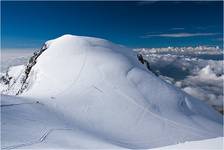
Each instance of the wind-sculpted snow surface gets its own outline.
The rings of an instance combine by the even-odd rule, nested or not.
[[[67,120],[58,112],[52,110],[44,104],[39,102],[35,99],[29,99],[20,97],[1,95],[1,149],[5,150],[12,149],[22,149],[26,148],[31,149],[37,148],[38,149],[48,149],[59,148],[61,149],[88,148],[88,146],[94,148],[120,148],[111,144],[107,141],[104,141],[95,136],[92,135],[83,130],[80,130],[79,126],[75,124],[69,125],[69,119]]]
[[[187,141],[198,140],[222,136],[222,116],[204,103],[195,99],[171,85],[158,78],[143,65],[138,61],[136,55],[130,50],[122,46],[116,45],[105,40],[96,38],[65,35],[54,40],[46,42],[48,48],[37,58],[36,63],[32,68],[27,79],[27,88],[21,93],[21,97],[38,100],[40,104],[44,104],[46,108],[60,115],[65,125],[50,128],[51,124],[48,124],[48,131],[34,143],[28,144],[28,148],[38,147],[50,148],[61,147],[69,145],[73,148],[99,148],[97,147],[110,148],[118,147],[125,148],[151,148],[169,145]],[[55,136],[62,136],[67,139],[68,144],[56,142]],[[84,132],[92,137],[86,140],[83,135],[78,132]],[[12,134],[13,126],[10,126],[6,135]],[[95,139],[97,142],[90,144],[91,139]],[[72,141],[76,141],[74,145],[70,145]],[[10,142],[10,138],[6,139],[2,139]],[[68,136],[75,140],[69,140]],[[10,119],[5,122],[11,123]],[[41,142],[44,137],[45,143]],[[77,127],[79,129],[75,135]],[[84,140],[86,145],[82,144]]]

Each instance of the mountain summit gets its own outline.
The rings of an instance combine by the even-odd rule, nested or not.
[[[102,143],[125,148],[150,148],[162,146],[188,141],[205,139],[215,137],[222,136],[222,116],[204,103],[192,97],[157,77],[138,61],[136,54],[129,49],[102,39],[97,38],[68,35],[64,35],[56,39],[46,42],[42,50],[37,53],[31,62],[35,62],[30,67],[24,82],[26,86],[20,86],[12,89],[23,89],[19,93],[20,97],[32,100],[36,100],[46,108],[62,117],[63,122],[71,129],[77,128],[93,138],[100,140],[96,143]],[[55,137],[50,137],[45,141],[54,148],[54,142],[47,142],[49,139],[54,140]],[[77,143],[80,147],[75,146],[71,148],[80,148],[86,144]],[[10,132],[14,126],[4,126]],[[68,134],[72,137],[78,134]],[[12,123],[12,120],[8,120],[8,124]],[[108,145],[104,148],[111,148]],[[44,128],[47,123],[43,123]],[[51,132],[51,127],[47,126]],[[26,69],[23,69],[23,75]],[[28,122],[25,126],[29,126]],[[95,148],[94,146],[88,148]]]

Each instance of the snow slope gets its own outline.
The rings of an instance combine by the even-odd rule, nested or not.
[[[196,141],[183,143],[175,145],[158,148],[153,149],[155,150],[223,150],[224,147],[223,146],[224,138],[222,137],[218,137],[220,138],[206,139],[208,140]]]
[[[106,148],[120,147],[127,148],[151,148],[169,145],[187,141],[198,140],[222,136],[222,116],[210,107],[158,78],[154,74],[147,70],[145,66],[140,63],[134,53],[130,50],[122,46],[114,44],[102,39],[69,35],[65,35],[56,39],[46,42],[48,48],[37,58],[37,62],[32,68],[26,81],[27,87],[20,96],[30,100],[37,100],[51,111],[60,115],[58,124],[50,120],[55,117],[49,117],[47,127],[59,128],[53,126],[65,123],[72,130],[78,128],[80,132],[84,132],[90,134],[93,139],[100,139],[97,145]],[[70,136],[81,141],[85,141],[83,137],[78,134],[69,132],[62,132],[56,131],[54,136],[49,136],[44,144],[32,145],[28,148],[50,147],[53,145],[57,147],[63,147],[71,144]],[[21,139],[16,139],[9,135],[14,131],[13,120],[9,118],[5,123],[12,124],[8,128],[8,132],[5,132],[5,136],[10,138],[3,138],[3,144],[5,141],[5,147],[10,146],[12,141],[16,143]],[[60,142],[55,145],[55,136],[61,136],[65,137],[67,143]],[[82,148],[83,144],[78,144],[70,146],[73,148]],[[86,147],[91,148],[96,148],[92,145],[87,143]],[[43,111],[39,112],[41,115],[50,113]],[[23,128],[22,124],[16,129]],[[22,135],[25,139],[28,135]],[[22,112],[26,108],[21,108]],[[5,115],[4,108],[2,114]],[[60,118],[63,118],[61,122]]]
[[[30,99],[18,97],[13,96],[1,95],[1,149],[21,149],[26,148],[31,149],[38,148],[36,149],[57,148],[63,149],[82,148],[88,148],[88,146],[95,148],[120,148],[113,145],[106,141],[103,141],[96,137],[84,131],[79,129],[77,125],[69,126],[66,119],[59,113],[53,111],[44,104],[39,102],[34,99]]]

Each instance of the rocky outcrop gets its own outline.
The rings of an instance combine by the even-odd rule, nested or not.
[[[20,94],[26,89],[28,85],[28,81],[27,80],[31,71],[33,66],[36,64],[37,60],[38,57],[47,49],[47,45],[45,43],[44,46],[40,49],[35,52],[34,53],[32,57],[31,57],[26,65],[12,67],[10,68],[0,77],[1,91],[2,94],[18,95]]]
[[[24,91],[27,87],[28,83],[27,84],[27,79],[29,76],[30,72],[32,68],[36,63],[37,62],[37,58],[47,49],[47,45],[45,43],[44,46],[39,50],[33,53],[35,54],[29,59],[27,66],[26,64],[25,75],[23,79],[22,84],[22,85],[20,89],[16,94],[17,95],[18,95]]]
[[[156,70],[152,70],[152,68],[150,66],[149,62],[145,59],[143,58],[142,54],[138,53],[137,56],[138,59],[141,63],[146,65],[147,69],[153,73],[157,76],[159,76],[159,74],[160,74],[158,70],[154,71]]]

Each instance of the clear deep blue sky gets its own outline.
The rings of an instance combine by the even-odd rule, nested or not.
[[[215,2],[73,2],[42,2],[1,2],[1,40],[2,48],[36,48],[41,47],[42,43],[50,39],[55,38],[64,34],[70,34],[99,37],[107,39],[117,43],[132,47],[153,47],[176,46],[216,45],[221,46],[223,42],[223,22],[222,18],[223,6],[223,1]]]

